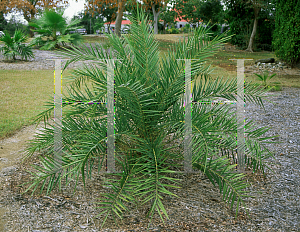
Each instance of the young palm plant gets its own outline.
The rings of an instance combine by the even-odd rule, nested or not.
[[[114,71],[115,126],[115,153],[117,173],[110,173],[111,177],[105,184],[111,191],[106,193],[101,199],[100,206],[104,224],[108,217],[121,218],[124,212],[130,210],[129,203],[151,206],[148,215],[151,219],[155,211],[163,219],[168,217],[163,198],[168,195],[176,196],[171,189],[180,187],[179,181],[171,176],[177,171],[183,171],[183,151],[182,146],[185,130],[185,119],[183,103],[185,87],[185,63],[177,59],[192,59],[193,101],[198,102],[221,98],[236,101],[237,87],[236,80],[224,81],[220,78],[213,82],[209,77],[209,68],[205,64],[206,59],[218,51],[219,46],[230,38],[223,35],[210,39],[207,29],[201,27],[197,29],[183,42],[176,43],[160,60],[158,45],[143,14],[139,12],[137,19],[131,18],[131,33],[127,36],[119,38],[113,34],[108,36],[113,52],[105,53],[101,44],[93,46],[76,48],[60,53],[70,58],[70,62],[90,60],[90,64],[74,70],[74,82],[64,99],[72,104],[64,104],[66,114],[62,121],[63,147],[63,155],[60,162],[55,159],[53,153],[53,143],[54,127],[50,126],[35,138],[28,149],[28,157],[36,151],[44,151],[40,156],[42,166],[36,165],[33,179],[28,189],[47,189],[47,194],[65,180],[67,184],[81,176],[83,183],[91,174],[97,163],[101,164],[106,157],[107,125],[107,109],[105,104],[76,104],[76,102],[105,102],[107,97],[107,69],[108,59],[116,59]],[[243,179],[244,174],[235,172],[235,166],[227,156],[219,153],[236,149],[235,139],[237,127],[236,117],[230,106],[222,105],[214,107],[204,104],[194,104],[192,123],[193,144],[192,149],[192,166],[195,171],[202,171],[213,183],[218,185],[223,199],[233,207],[236,202],[236,213],[247,194],[246,190],[247,184]],[[246,124],[246,165],[256,171],[266,166],[264,159],[270,155],[263,143],[266,138],[262,137],[267,129],[255,129],[250,122]],[[262,105],[262,100],[265,96],[266,90],[248,83],[245,87],[246,100]],[[53,105],[39,117],[47,122],[53,109]],[[92,83],[92,88],[85,85],[87,82]]]
[[[267,81],[273,78],[276,74],[277,73],[275,73],[270,76],[269,75],[269,71],[267,70],[265,71],[261,74],[262,75],[254,73],[258,78],[258,80],[262,81],[263,84],[266,88],[267,86]]]
[[[53,10],[46,10],[43,14],[41,18],[38,19],[28,24],[37,29],[33,30],[39,34],[31,43],[39,46],[42,45],[41,49],[50,50],[54,48],[58,48],[63,45],[64,46],[69,43],[76,45],[81,42],[82,38],[80,34],[76,33],[72,34],[69,34],[70,31],[74,31],[80,27],[75,26],[80,22],[80,19],[73,20],[68,24],[66,20],[62,15],[62,12],[58,13]]]
[[[23,59],[27,60],[29,58],[33,58],[34,56],[30,45],[26,45],[25,42],[26,42],[28,37],[21,31],[20,30],[16,30],[13,37],[10,37],[9,33],[7,31],[4,36],[0,38],[0,41],[4,41],[4,46],[0,47],[0,52],[2,52],[5,57],[9,59],[10,58],[14,60],[16,60],[19,55],[23,61]]]

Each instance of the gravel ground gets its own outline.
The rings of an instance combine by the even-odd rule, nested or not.
[[[3,55],[0,55],[0,70],[3,69],[7,70],[11,69],[26,70],[31,70],[50,69],[54,69],[54,61],[49,61],[45,59],[52,59],[57,58],[57,56],[54,52],[41,50],[33,49],[33,53],[35,57],[27,61],[19,61],[16,63],[12,62],[12,63],[5,61]]]
[[[24,61],[18,60],[17,62],[13,62],[5,60],[3,55],[1,53],[0,56],[0,70],[13,70],[11,69],[18,70],[33,70],[50,69],[54,70],[55,66],[54,61],[48,60],[46,59],[53,59],[58,58],[58,56],[55,52],[43,50],[33,49],[34,58],[29,59],[28,61]],[[68,68],[73,68],[83,62],[77,62],[69,65]],[[86,46],[90,46],[87,43]]]
[[[242,209],[236,221],[235,212],[231,211],[223,202],[217,189],[203,176],[194,174],[187,176],[175,176],[182,179],[182,188],[175,192],[180,198],[167,198],[164,202],[169,218],[164,226],[156,215],[149,231],[300,231],[300,100],[300,89],[292,88],[283,88],[284,91],[273,93],[279,95],[268,98],[275,104],[264,101],[266,111],[252,104],[246,104],[246,115],[263,126],[268,126],[272,128],[267,135],[280,135],[278,141],[283,143],[268,146],[275,155],[275,159],[269,158],[275,173],[267,172],[266,179],[259,176],[248,175],[247,178],[252,184],[249,189],[256,198],[252,199],[246,199],[246,205],[251,217],[249,219]],[[144,217],[148,207],[133,209],[130,214],[126,215],[119,229],[109,220],[102,230],[98,229],[103,217],[96,217],[99,212],[95,203],[100,194],[107,191],[101,184],[105,176],[95,174],[92,181],[88,182],[85,192],[82,185],[78,186],[74,196],[71,187],[65,188],[62,192],[54,191],[50,196],[21,194],[25,189],[17,185],[26,182],[30,177],[26,171],[30,170],[29,164],[36,163],[38,159],[34,158],[22,164],[18,161],[0,170],[0,217],[4,216],[0,223],[0,231],[128,231],[145,231],[148,225],[148,221]],[[14,63],[0,62],[0,69],[19,69],[23,70],[54,69],[54,62],[45,60],[57,57],[54,52],[34,50],[35,57],[32,61]],[[0,147],[4,152],[8,143],[15,144],[14,138],[10,138],[4,141],[0,141]],[[4,167],[6,158],[0,157],[0,168]],[[24,128],[23,134],[29,133],[29,128]],[[23,147],[18,147],[17,152],[22,153]]]
[[[246,104],[246,115],[263,125],[273,127],[267,134],[280,136],[278,140],[283,143],[270,145],[270,150],[274,152],[275,159],[271,158],[272,167],[275,173],[267,172],[266,178],[249,174],[247,178],[252,184],[249,189],[256,198],[252,199],[246,199],[246,205],[249,211],[250,217],[249,219],[242,209],[236,221],[235,212],[231,211],[222,201],[219,193],[206,178],[200,175],[192,174],[187,177],[182,177],[182,188],[175,192],[180,198],[167,198],[164,202],[170,218],[164,226],[156,215],[149,231],[300,231],[300,130],[300,89],[292,88],[285,88],[280,92],[276,92],[277,96],[273,96],[269,98],[274,104],[264,101],[266,111],[252,104]],[[1,188],[0,201],[0,207],[5,208],[6,212],[4,218],[6,226],[4,231],[134,231],[145,231],[148,222],[144,217],[148,207],[133,209],[125,218],[118,229],[110,220],[102,230],[98,227],[104,217],[96,217],[100,211],[94,207],[101,192],[107,191],[99,182],[105,178],[101,175],[95,175],[93,181],[88,182],[85,192],[82,185],[78,186],[76,192],[73,196],[70,188],[65,189],[60,193],[56,190],[48,197],[37,195],[32,197],[28,194],[20,195],[24,189],[16,186],[29,178],[25,170],[30,170],[28,163],[16,165],[12,168],[7,168],[1,172],[0,183]],[[37,162],[36,158],[30,160],[30,164]]]

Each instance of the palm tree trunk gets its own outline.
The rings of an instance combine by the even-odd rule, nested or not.
[[[253,48],[254,40],[256,34],[258,22],[258,17],[260,9],[259,7],[255,8],[257,7],[254,7],[254,14],[255,16],[253,28],[250,38],[248,46],[249,47],[245,50],[248,51],[253,52]]]
[[[116,35],[120,37],[121,35],[121,26],[123,14],[123,12],[125,8],[125,2],[123,0],[119,0],[118,8],[118,12],[115,24],[115,31]]]

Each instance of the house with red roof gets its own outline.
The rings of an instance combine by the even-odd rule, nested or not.
[[[177,28],[181,28],[185,26],[187,24],[189,24],[189,22],[185,20],[180,17],[177,17],[175,20],[175,27]],[[129,28],[131,23],[130,20],[122,20],[121,27],[121,33],[126,33],[126,32]],[[104,25],[104,29],[102,29],[102,33],[104,32],[108,33],[109,27],[111,31],[114,32],[115,26],[115,22],[111,22],[110,25],[107,21]],[[159,21],[162,25],[163,24],[163,20],[160,19]],[[170,27],[172,26],[168,25],[169,28],[172,28]],[[200,23],[203,21],[201,20],[199,23]],[[151,28],[153,27],[151,26],[150,26]],[[192,28],[192,25],[191,26]]]
[[[104,29],[101,31],[103,32],[105,31],[107,34],[108,32],[109,27],[111,31],[114,32],[115,26],[115,22],[111,22],[111,23],[106,22],[105,24],[104,22]],[[129,29],[129,25],[131,24],[130,20],[122,20],[121,25],[121,32],[125,33],[127,32],[125,31]]]
[[[126,33],[126,32],[129,28],[131,23],[130,20],[122,20],[121,25],[121,32]],[[104,22],[104,29],[102,32],[105,30],[106,33],[108,33],[108,32],[109,27],[111,31],[114,31],[115,27],[115,22],[111,22],[110,25],[107,21],[105,24]],[[164,20],[160,20],[158,21],[162,23],[163,21]],[[152,28],[151,24],[150,27],[151,28]]]

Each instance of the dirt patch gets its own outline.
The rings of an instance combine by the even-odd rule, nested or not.
[[[27,144],[29,139],[33,139],[34,134],[36,133],[38,129],[35,125],[30,125],[32,126],[25,127],[15,134],[14,136],[0,140],[0,170],[2,170],[6,168],[11,167],[15,164],[21,159],[24,154],[24,148]]]
[[[2,140],[0,140],[0,179],[8,179],[5,177],[9,176],[14,175],[17,169],[16,164],[19,163],[24,154],[24,148],[28,142],[26,140],[32,139],[37,130],[35,125],[25,127],[13,136]],[[6,221],[2,219],[7,210],[5,207],[0,207],[0,231],[4,231],[4,225]]]

